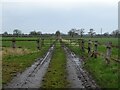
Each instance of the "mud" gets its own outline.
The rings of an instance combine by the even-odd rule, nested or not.
[[[72,52],[71,53],[70,49],[64,46],[64,49],[66,53],[67,57],[67,66],[68,76],[68,80],[70,83],[69,87],[72,88],[88,88],[97,89],[95,88],[99,89],[99,87],[95,82],[91,76],[83,67],[83,60],[81,59]]]
[[[3,87],[4,88],[40,88],[41,84],[42,86],[42,81],[45,74],[49,65],[52,55],[52,53],[54,49],[54,45],[51,47],[50,47],[49,51],[48,51],[44,57],[45,58],[39,58],[32,66],[27,69],[22,73],[17,75],[12,81]]]

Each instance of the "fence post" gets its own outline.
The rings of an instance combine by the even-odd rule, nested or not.
[[[81,44],[81,48],[82,52],[86,51],[84,49],[84,40],[82,38]]]
[[[112,47],[112,42],[108,42],[106,46],[106,54],[105,61],[106,59],[106,64],[110,64],[110,59],[112,50],[110,49],[112,49],[111,45]]]
[[[14,37],[12,40],[12,48],[16,48],[16,41]]]
[[[93,57],[97,58],[97,51],[98,45],[98,41],[95,41],[94,44],[94,50],[91,56],[91,57],[95,56]]]
[[[91,54],[91,45],[92,43],[90,39],[88,42],[88,56],[92,55]]]
[[[40,50],[40,39],[38,39],[37,42],[37,49]]]
[[[95,41],[94,46],[94,48],[95,58],[97,58],[97,55],[98,51],[97,53],[98,49],[98,41]]]

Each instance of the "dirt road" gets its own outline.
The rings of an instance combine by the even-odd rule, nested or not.
[[[43,77],[46,72],[50,62],[52,55],[52,53],[54,49],[54,45],[51,47],[50,47],[49,51],[47,53],[44,58],[39,58],[32,66],[27,69],[22,73],[17,75],[12,81],[2,88],[39,88],[41,86]]]
[[[70,83],[70,88],[100,88],[98,86],[88,73],[83,67],[82,64],[83,61],[72,52],[71,52],[69,48],[65,47],[64,46],[65,53],[66,51],[67,59],[67,66],[68,76],[68,80]]]
[[[41,84],[42,86],[42,81],[45,74],[49,65],[52,55],[54,49],[54,45],[51,47],[50,47],[49,51],[47,53],[44,57],[45,58],[39,58],[32,66],[27,69],[22,73],[17,75],[12,81],[3,87],[4,88],[40,88]],[[82,59],[81,59],[74,54],[74,53],[70,51],[70,49],[64,46],[65,47],[63,47],[67,57],[67,69],[68,75],[67,80],[68,80],[70,84],[69,83],[68,88],[98,88],[98,86],[85,69],[83,68],[82,63]]]

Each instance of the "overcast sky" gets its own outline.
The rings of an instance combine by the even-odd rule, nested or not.
[[[0,14],[0,18],[1,20],[1,15],[2,15],[2,22],[0,21],[0,25],[2,23],[2,33],[3,32],[7,31],[9,33],[13,33],[14,28],[15,29],[18,29],[22,31],[24,33],[29,33],[29,32],[34,30],[36,31],[40,31],[43,33],[54,33],[57,31],[55,30],[60,30],[61,32],[66,33],[72,28],[77,28],[75,29],[84,28],[86,33],[88,32],[90,28],[92,28],[97,32],[95,33],[100,33],[101,27],[103,30],[103,34],[104,32],[108,32],[110,33],[118,28],[118,1],[120,0],[2,0],[2,13],[3,14]],[[1,8],[1,3],[0,6]]]

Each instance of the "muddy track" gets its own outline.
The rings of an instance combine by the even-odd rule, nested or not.
[[[54,48],[54,44],[53,47],[52,45],[46,54],[43,58],[39,58],[32,66],[28,68],[22,73],[17,75],[11,82],[4,86],[2,87],[5,88],[40,88],[42,84],[42,81],[44,76],[47,71],[47,69],[49,65],[52,55]],[[95,88],[99,89],[98,85],[95,82],[91,77],[88,72],[87,73],[85,69],[83,69],[82,64],[83,63],[82,59],[78,58],[74,53],[70,51],[70,49],[64,46],[64,49],[67,56],[67,66],[68,76],[67,78],[70,83],[69,87],[67,88],[92,88],[97,89]]]
[[[83,60],[78,57],[72,52],[71,53],[70,49],[64,46],[64,49],[67,55],[68,64],[67,62],[67,64],[68,68],[67,66],[68,73],[68,80],[70,81],[72,89],[73,88],[86,88],[99,89],[99,87],[92,78],[89,74],[83,67],[82,64],[83,66],[82,62],[83,64]],[[71,74],[74,74],[74,76],[69,75],[70,73],[71,71],[72,73]],[[76,75],[75,73],[76,71]],[[72,70],[73,69],[75,70]]]
[[[39,58],[32,66],[26,69],[23,73],[19,74],[9,83],[2,88],[38,88],[42,85],[42,81],[45,74],[49,65],[52,55],[54,49],[54,45],[52,45],[46,54],[43,58]]]

